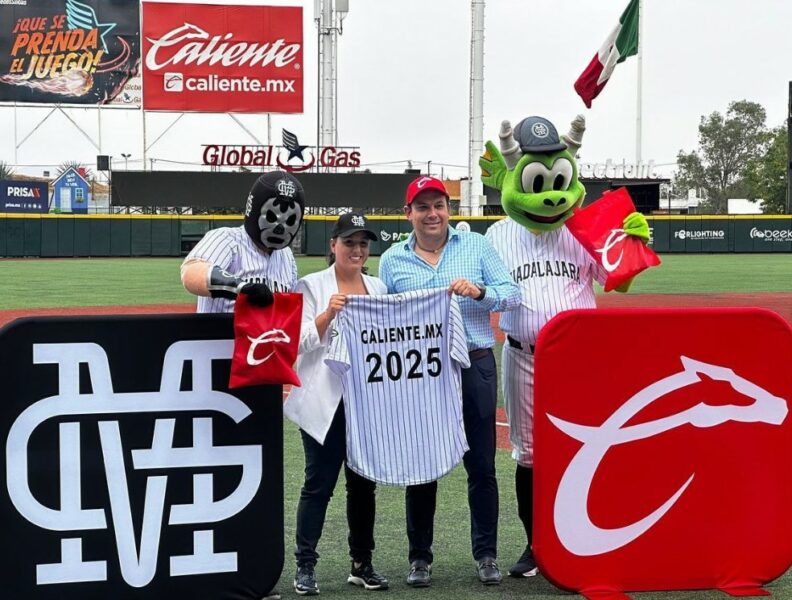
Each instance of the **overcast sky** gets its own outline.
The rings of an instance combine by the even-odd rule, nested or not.
[[[352,0],[339,46],[338,124],[340,145],[358,146],[365,164],[411,159],[418,162],[432,161],[432,172],[439,174],[441,165],[467,165],[471,4],[466,0]],[[730,101],[746,98],[766,107],[769,126],[783,125],[787,110],[789,82],[792,78],[792,3],[788,0],[643,0],[643,158],[661,164],[673,163],[679,150],[696,148],[699,117],[716,110],[724,113]],[[584,162],[633,161],[635,152],[637,58],[633,56],[619,66],[589,111],[571,87],[626,8],[627,0],[556,0],[549,2],[522,0],[487,0],[485,23],[484,139],[496,139],[500,121],[507,118],[514,123],[531,114],[547,116],[563,132],[577,112],[586,114],[587,130],[580,156]],[[167,160],[200,163],[202,143],[253,143],[227,115],[188,115],[149,151],[157,170],[168,168]],[[71,158],[95,166],[96,149],[60,114],[55,114],[17,151],[19,165],[53,165]],[[314,143],[316,135],[316,36],[312,2],[241,2],[243,4],[304,5],[305,114],[272,116],[273,143],[280,144],[281,127],[295,132],[303,143]],[[131,153],[130,168],[141,168],[142,134],[140,110],[102,109],[102,153],[114,155],[114,168],[124,168],[121,153]],[[0,159],[14,164],[14,109],[0,106]],[[46,113],[48,109],[17,109],[18,140],[22,139]],[[67,112],[94,138],[98,135],[97,110],[71,109]],[[147,112],[148,138],[151,143],[175,117]],[[266,118],[261,115],[245,115],[240,119],[266,142]],[[445,166],[445,176],[461,177],[467,170]],[[29,166],[17,170],[38,175],[45,167]],[[662,167],[663,174],[669,174],[674,167]]]

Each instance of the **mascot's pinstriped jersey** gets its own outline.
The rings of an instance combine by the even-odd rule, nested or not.
[[[274,292],[290,292],[296,284],[298,277],[296,263],[290,247],[272,251],[269,255],[261,250],[252,240],[243,226],[238,227],[225,227],[211,230],[206,234],[186,257],[185,262],[192,260],[201,260],[220,267],[231,275],[249,283],[264,283]],[[227,298],[198,296],[197,301],[197,313],[233,313],[235,301]]]
[[[378,296],[349,296],[345,308],[337,315],[326,363],[342,377],[344,385],[343,397],[347,422],[347,459],[350,469],[373,481],[394,485],[415,485],[437,480],[459,463],[468,447],[463,427],[461,369],[470,366],[464,327],[457,299],[444,288]]]
[[[516,310],[503,312],[500,321],[500,328],[515,339],[534,345],[539,332],[546,322],[563,310],[596,307],[593,280],[603,284],[607,278],[607,271],[592,258],[566,227],[538,235],[533,234],[511,218],[507,218],[490,227],[486,235],[504,261],[515,282],[519,285],[521,293],[521,307]]]
[[[484,183],[501,191],[501,202],[508,219],[490,228],[486,235],[502,258],[521,290],[521,308],[503,314],[500,324],[509,337],[504,345],[502,359],[504,397],[514,457],[522,466],[531,467],[533,463],[533,387],[534,365],[533,346],[543,325],[559,312],[573,308],[596,308],[593,281],[605,282],[608,273],[587,252],[564,225],[584,200],[586,190],[579,180],[575,156],[581,147],[585,118],[579,114],[572,123],[568,134],[559,136],[554,125],[542,116],[531,116],[521,120],[513,130],[509,121],[503,121],[499,132],[500,150],[491,142],[486,143],[486,152],[479,162]],[[633,213],[624,220],[624,232],[648,240],[648,222],[640,213]]]

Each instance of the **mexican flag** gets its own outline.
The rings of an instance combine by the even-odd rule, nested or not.
[[[610,34],[585,70],[574,84],[575,89],[589,109],[592,101],[596,97],[597,97],[609,79],[617,63],[623,62],[627,57],[637,54],[638,50],[639,14],[639,0],[632,0],[622,14],[617,25]]]

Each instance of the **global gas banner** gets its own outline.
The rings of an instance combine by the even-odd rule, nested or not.
[[[139,65],[139,3],[135,0],[117,0],[110,2],[95,0],[14,0],[10,2],[0,2],[0,101],[36,103],[107,104],[140,107],[140,79],[136,77]]]
[[[303,17],[301,7],[239,6],[143,2],[144,106],[146,110],[206,112],[248,112],[303,113]]]
[[[648,309],[628,311],[610,310],[568,311],[552,320],[540,333],[535,356],[535,532],[534,549],[541,572],[557,585],[593,598],[624,598],[622,592],[717,588],[735,595],[760,595],[762,585],[785,573],[792,561],[792,479],[788,458],[792,452],[792,371],[792,329],[778,314],[760,309]]]

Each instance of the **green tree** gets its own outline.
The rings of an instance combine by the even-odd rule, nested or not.
[[[94,179],[94,175],[91,169],[87,167],[78,161],[71,160],[61,163],[57,169],[56,174],[56,178],[58,177],[70,168],[73,168],[78,171],[82,168],[85,170],[85,179],[89,181]]]
[[[746,171],[745,180],[747,191],[746,195],[750,200],[763,200],[763,212],[769,214],[780,214],[786,212],[787,180],[788,137],[786,126],[780,126],[770,131],[770,140],[763,155],[751,161]]]
[[[13,179],[15,174],[14,168],[4,161],[0,161],[0,179],[5,180]]]
[[[703,191],[706,203],[701,207],[703,211],[722,214],[727,212],[727,198],[739,196],[745,188],[744,179],[750,162],[763,156],[769,140],[769,134],[765,125],[766,117],[765,109],[758,103],[742,100],[730,102],[725,116],[716,111],[707,116],[702,116],[699,125],[698,149],[688,153],[680,150],[677,157],[678,169],[675,174],[675,185],[685,189],[695,188]]]

